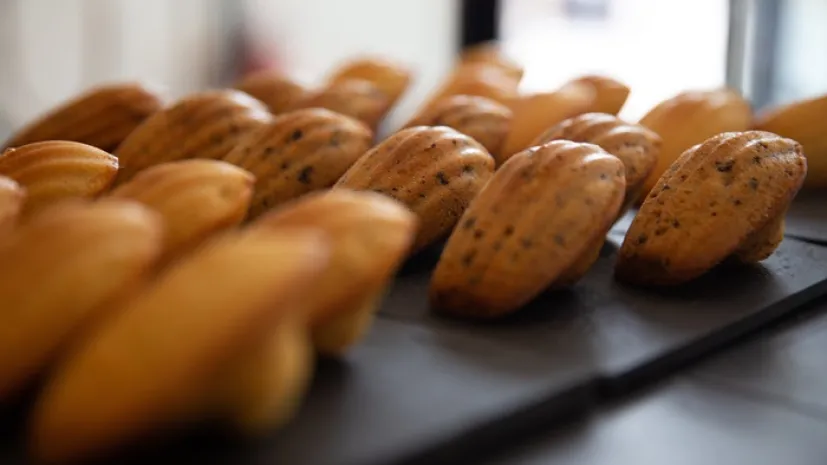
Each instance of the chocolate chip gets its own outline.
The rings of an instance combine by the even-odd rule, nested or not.
[[[527,249],[532,247],[533,245],[533,241],[529,238],[522,238],[521,241],[521,245],[525,248]]]
[[[640,234],[637,239],[637,244],[640,245],[645,244],[648,240],[648,236],[645,234]]]
[[[757,190],[759,183],[756,177],[751,177],[748,183],[749,187],[753,190]]]
[[[557,245],[561,246],[565,246],[565,239],[563,235],[557,234],[555,235],[554,236],[554,240]]]
[[[681,181],[685,181],[688,177],[688,175],[687,174],[683,174],[680,177],[680,179]]]
[[[476,218],[472,217],[467,219],[463,222],[463,228],[466,229],[472,229],[476,222]]]
[[[294,131],[293,132],[290,137],[291,141],[295,141],[299,140],[303,137],[303,133],[302,130],[298,129]]]
[[[282,162],[280,166],[281,170],[285,170],[289,169],[290,165],[290,163],[288,162]]]
[[[476,255],[476,251],[472,250],[464,255],[462,258],[462,262],[463,266],[467,267],[471,265]]]
[[[392,187],[391,190],[393,192],[398,192],[398,188],[396,187]]]
[[[425,193],[421,193],[420,192],[419,197],[423,199],[426,198],[426,194]]]
[[[670,185],[666,184],[664,185],[663,186],[661,190],[663,191],[666,191],[671,189]]]
[[[763,149],[768,150],[769,148],[768,144],[765,142],[758,142],[758,145]]]
[[[436,178],[441,185],[445,185],[449,184],[449,180],[445,176],[444,172],[441,171],[436,174]]]
[[[312,183],[310,178],[313,172],[313,166],[306,166],[300,171],[297,179],[301,183],[306,185]]]
[[[330,138],[329,145],[334,146],[338,146],[340,143],[341,136],[341,132],[339,131],[334,131]]]
[[[674,219],[672,222],[672,226],[677,229],[678,228],[680,228],[680,223],[678,219]]]
[[[714,217],[718,216],[717,215],[717,212],[713,212],[715,211],[711,212],[711,216]]]
[[[484,235],[484,231],[480,229],[476,229],[474,233],[474,237],[475,239],[479,239],[483,237]]]
[[[504,235],[507,237],[511,236],[514,232],[514,228],[513,225],[508,225],[505,229],[504,231]]]
[[[601,173],[599,177],[600,177],[601,180],[605,180],[608,179],[608,175],[605,173]]]
[[[265,147],[264,151],[263,151],[265,155],[272,155],[275,150],[275,147],[271,146],[266,146],[268,147]]]
[[[733,168],[734,162],[734,160],[724,160],[726,161],[715,162],[715,166],[717,171],[722,172],[731,172]]]
[[[665,226],[661,226],[655,230],[655,235],[657,236],[661,236],[666,233],[669,229],[669,228]]]
[[[462,170],[464,174],[465,173],[473,173],[474,171],[474,167],[471,165],[464,165]]]
[[[757,156],[753,156],[752,161],[755,164],[760,164],[761,162],[761,157],[756,155]]]
[[[739,199],[735,199],[733,202],[734,205],[737,206],[741,205],[742,203],[743,202]]]
[[[211,138],[212,143],[217,145],[218,144],[222,143],[223,139],[221,135],[219,134],[213,134]]]
[[[456,147],[458,143],[456,139],[453,139],[452,141],[452,145]]]

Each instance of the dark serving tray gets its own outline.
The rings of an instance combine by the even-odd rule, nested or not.
[[[169,464],[190,461],[207,464],[250,465],[277,463],[311,465],[358,465],[472,463],[476,458],[509,443],[524,430],[536,430],[587,411],[605,398],[622,394],[650,379],[662,377],[692,358],[715,349],[827,292],[827,248],[787,238],[776,253],[761,266],[724,266],[691,285],[669,291],[645,291],[616,284],[612,278],[613,259],[622,236],[612,232],[598,262],[583,281],[570,290],[545,294],[518,314],[501,322],[481,324],[441,317],[428,310],[426,291],[438,249],[420,256],[405,267],[394,284],[367,339],[342,360],[321,362],[311,391],[297,418],[284,430],[257,441],[244,444],[206,432],[160,445],[142,447],[135,463]],[[12,459],[13,449],[0,454],[1,463],[23,463]]]
[[[827,191],[802,191],[798,195],[790,207],[786,220],[786,235],[821,244],[827,244]]]

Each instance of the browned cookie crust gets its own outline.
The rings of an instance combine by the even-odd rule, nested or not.
[[[749,131],[719,134],[684,152],[660,179],[643,203],[627,234],[619,254],[616,273],[619,280],[646,285],[667,285],[683,283],[698,277],[732,254],[743,252],[748,262],[767,255],[768,247],[774,250],[779,241],[778,229],[782,224],[779,220],[802,185],[808,168],[799,143],[767,132]]]
[[[357,190],[372,190],[399,200],[417,214],[420,222],[420,228],[412,250],[417,250],[449,234],[466,207],[491,177],[494,170],[494,160],[481,144],[449,127],[420,127],[407,128],[398,132],[367,152],[339,180],[335,187]]]
[[[622,162],[596,145],[566,141],[553,142],[518,153],[504,164],[468,208],[447,243],[433,276],[430,295],[433,306],[445,312],[471,317],[486,318],[501,316],[515,311],[530,301],[546,288],[561,281],[571,283],[581,276],[596,258],[595,248],[599,248],[621,205],[625,186]]]

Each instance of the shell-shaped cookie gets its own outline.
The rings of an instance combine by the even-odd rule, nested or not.
[[[433,307],[441,311],[467,317],[492,318],[512,313],[529,302],[545,289],[563,280],[568,284],[580,277],[590,266],[621,206],[625,187],[622,162],[596,145],[566,141],[554,141],[516,154],[503,165],[467,209],[448,240],[432,277],[430,299]]]
[[[388,112],[391,106],[391,99],[374,83],[363,79],[349,79],[334,82],[322,89],[310,93],[296,105],[295,109],[322,108],[355,118],[365,123],[373,130],[377,128]]]
[[[5,176],[0,176],[0,237],[11,230],[16,224],[23,207],[26,193],[24,188],[12,179]]]
[[[767,132],[748,131],[737,133],[723,133],[689,149],[666,171],[644,201],[630,227],[620,251],[616,271],[617,278],[632,283],[650,285],[665,285],[678,284],[697,278],[731,255],[742,252],[744,247],[756,249],[755,234],[763,235],[758,244],[773,240],[773,228],[781,225],[778,221],[803,183],[808,168],[799,143]]]
[[[7,150],[0,155],[0,175],[9,177],[25,188],[27,193],[23,214],[28,215],[56,202],[70,198],[95,198],[109,188],[117,175],[119,164],[117,158],[95,147],[81,143],[65,141],[38,142]]]
[[[263,216],[251,227],[264,231],[286,227],[304,227],[321,229],[331,237],[331,262],[324,274],[314,285],[314,292],[308,295],[306,301],[316,348],[323,354],[338,355],[360,339],[368,328],[377,305],[399,265],[407,255],[415,237],[417,226],[416,216],[402,204],[386,196],[371,192],[361,192],[341,189],[312,193]]]
[[[395,104],[409,86],[411,82],[411,71],[400,64],[384,59],[372,57],[362,57],[342,64],[334,71],[328,79],[329,85],[353,79],[369,81],[388,97],[390,105]]]
[[[120,162],[120,170],[116,184],[126,182],[141,170],[160,163],[191,158],[219,159],[228,153],[245,137],[271,120],[272,116],[261,102],[238,90],[210,90],[185,97],[149,118],[132,133],[119,147],[115,154]]]
[[[644,194],[652,188],[660,177],[679,156],[689,148],[723,132],[742,131],[749,129],[752,118],[752,111],[749,103],[735,92],[727,89],[718,89],[709,91],[691,91],[683,92],[657,105],[642,118],[639,123],[660,135],[662,139],[662,147],[658,162],[644,184]]]
[[[460,66],[465,65],[479,63],[483,63],[495,66],[499,68],[508,75],[518,81],[522,79],[524,72],[524,68],[504,53],[497,44],[491,43],[484,43],[464,48],[460,55]]]
[[[247,76],[238,82],[235,87],[239,90],[246,93],[265,104],[271,113],[278,114],[288,111],[294,107],[309,92],[303,86],[280,73],[272,71],[262,71]]]
[[[483,146],[471,138],[448,127],[420,126],[401,130],[367,152],[337,182],[336,187],[354,190],[371,190],[391,197],[406,205],[418,216],[420,224],[413,250],[418,250],[449,234],[466,207],[492,176],[494,169],[494,159]]]
[[[629,87],[622,83],[616,80],[605,76],[595,75],[586,75],[570,81],[567,85],[586,85],[591,87],[595,93],[595,98],[590,112],[603,113],[617,115],[624,105],[630,93]]]
[[[117,300],[125,297],[145,280],[161,249],[162,224],[153,212],[133,202],[113,201],[69,201],[42,211],[10,234],[0,255],[0,300],[3,310],[0,314],[0,400],[16,394],[57,359],[60,352]]]
[[[252,196],[255,179],[249,172],[228,163],[216,160],[190,159],[156,165],[139,173],[131,180],[112,191],[111,197],[135,200],[158,212],[163,219],[165,227],[163,248],[165,257],[176,257],[193,249],[214,234],[237,225],[245,218]]]
[[[556,91],[525,95],[512,102],[513,117],[510,131],[503,146],[502,153],[504,159],[531,146],[531,144],[538,136],[551,127],[569,118],[588,112],[595,100],[595,92],[591,87],[583,85],[568,85]]]
[[[508,107],[493,100],[484,97],[463,95],[456,95],[444,98],[407,123],[404,127],[425,126],[447,126],[471,137],[479,142],[499,161],[501,147],[510,128],[512,113]]]
[[[46,384],[34,408],[31,420],[30,448],[35,460],[47,462],[81,461],[101,457],[167,425],[185,422],[216,396],[215,390],[237,367],[237,359],[245,355],[254,356],[255,349],[272,335],[279,322],[293,312],[325,265],[327,258],[327,239],[311,231],[286,231],[264,235],[228,233],[167,268],[153,283],[127,302],[112,311],[111,316],[86,335],[62,361]]]
[[[447,96],[456,95],[469,95],[485,97],[496,101],[502,104],[508,105],[518,97],[519,78],[491,63],[468,63],[457,67],[448,78],[443,86],[436,93],[425,108]]]
[[[797,141],[802,144],[804,153],[807,158],[808,174],[804,184],[804,188],[827,188],[827,132],[824,125],[827,120],[827,95],[799,101],[768,110],[758,115],[755,120],[754,129],[768,131]]]
[[[315,190],[331,187],[371,146],[373,135],[370,129],[360,121],[325,109],[312,108],[284,113],[240,144],[223,159],[228,162],[248,170],[256,176],[256,184],[249,215],[253,218],[277,205]]]
[[[148,117],[162,108],[163,104],[162,100],[154,91],[143,85],[136,83],[118,83],[99,86],[85,92],[51,110],[17,132],[5,143],[5,147],[16,147],[36,142],[52,140],[63,140],[80,142],[97,147],[108,152],[115,150],[122,141],[139,125]]]
[[[656,133],[638,124],[627,123],[612,115],[603,113],[587,113],[564,121],[548,130],[535,140],[531,145],[540,145],[555,140],[566,140],[591,143],[599,146],[622,161],[625,168],[626,191],[625,200],[626,208],[635,202],[640,195],[643,183],[657,162],[661,144],[661,139]],[[621,214],[627,209],[622,207]]]

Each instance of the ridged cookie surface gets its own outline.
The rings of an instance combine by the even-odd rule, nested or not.
[[[117,175],[119,167],[118,159],[110,154],[92,146],[76,142],[60,141],[38,142],[7,150],[0,155],[0,175],[11,178],[26,189],[27,194],[23,214],[28,215],[54,203],[71,198],[95,198],[109,188]]]
[[[36,215],[9,235],[0,255],[0,300],[2,307],[0,314],[0,400],[16,394],[57,359],[61,351],[114,304],[142,284],[161,251],[162,225],[156,214],[136,203],[106,200],[96,202],[70,201],[47,209]]]
[[[500,162],[499,156],[502,145],[510,129],[512,113],[508,107],[493,100],[484,97],[464,95],[457,95],[444,98],[407,123],[404,127],[425,126],[447,126],[471,137],[480,143]]]
[[[388,98],[390,105],[395,104],[409,86],[411,82],[411,71],[400,64],[384,59],[372,57],[361,57],[339,65],[328,78],[328,82],[332,84],[354,79],[369,81],[379,88]]]
[[[331,187],[371,146],[373,133],[365,124],[351,117],[320,108],[312,108],[284,113],[240,144],[223,159],[228,162],[250,171],[256,178],[255,190],[250,210],[250,218],[255,217],[275,206],[312,191]]]
[[[250,356],[273,332],[280,320],[296,310],[300,300],[327,263],[327,242],[324,237],[309,231],[296,230],[262,235],[231,233],[213,242],[169,268],[147,288],[125,304],[113,310],[111,316],[86,337],[63,361],[49,380],[35,406],[31,422],[31,453],[38,461],[49,462],[79,461],[100,457],[149,433],[186,420],[202,403],[236,366],[237,358],[248,352]]]
[[[216,160],[192,159],[165,163],[151,167],[139,173],[130,181],[118,187],[111,193],[111,197],[135,200],[149,207],[160,214],[164,223],[164,254],[166,258],[178,256],[193,249],[213,234],[239,224],[246,216],[252,195],[255,178],[249,172],[228,163]]]
[[[361,192],[342,189],[336,189],[311,194],[277,209],[262,217],[251,227],[264,231],[286,227],[304,227],[321,229],[331,237],[331,262],[324,274],[314,285],[314,292],[308,295],[306,301],[317,350],[327,355],[338,355],[361,338],[368,328],[380,299],[398,267],[407,255],[416,233],[417,217],[402,204],[386,196],[371,192]]]
[[[322,108],[355,118],[365,123],[373,130],[377,128],[390,109],[392,104],[391,99],[373,82],[362,79],[348,79],[334,82],[323,88],[310,93],[295,105],[294,109]]]
[[[825,121],[827,121],[827,94],[820,97],[798,101],[763,112],[755,120],[754,129],[772,132],[797,141],[802,144],[804,153],[807,158],[808,174],[804,184],[804,188],[827,188],[827,130],[825,130]]]
[[[644,183],[644,194],[651,190],[660,177],[681,154],[691,147],[720,133],[732,131],[744,131],[750,128],[752,117],[752,111],[749,103],[736,92],[726,89],[718,89],[709,91],[691,91],[683,92],[657,105],[638,122],[662,137],[662,148],[657,165]]]
[[[248,94],[265,104],[273,115],[283,113],[293,108],[308,92],[303,86],[280,73],[272,71],[263,71],[248,76],[239,81],[235,87],[239,90]]]
[[[12,179],[5,176],[0,176],[0,236],[13,229],[17,222],[25,201],[25,189]]]
[[[616,272],[618,278],[628,282],[647,285],[664,285],[677,284],[697,278],[731,255],[751,249],[753,253],[744,255],[753,260],[767,254],[766,243],[778,242],[778,228],[784,225],[779,220],[803,183],[808,168],[799,143],[767,132],[748,131],[737,133],[723,133],[689,149],[667,170],[646,198],[629,229],[619,254]],[[755,257],[755,250],[763,245],[765,249]]]
[[[354,190],[371,190],[391,197],[403,203],[418,216],[420,225],[413,249],[417,250],[447,235],[470,202],[491,177],[494,169],[494,160],[481,144],[451,128],[420,126],[401,130],[367,152],[337,182],[336,187]]]
[[[5,143],[5,147],[16,147],[35,142],[54,140],[76,141],[94,146],[108,152],[112,151],[139,125],[148,117],[162,108],[163,102],[157,94],[148,88],[138,83],[120,83],[95,87],[51,110],[17,132]]]
[[[641,195],[642,185],[657,162],[661,144],[661,139],[656,133],[638,124],[627,123],[612,115],[603,113],[588,113],[564,121],[548,130],[535,140],[531,145],[540,145],[555,140],[566,140],[596,144],[619,159],[624,163],[626,184],[625,207],[621,209],[621,214]]]
[[[169,107],[155,114],[138,127],[119,147],[115,154],[119,158],[121,170],[116,182],[120,184],[129,180],[139,171],[159,163],[191,158],[202,158],[217,159],[224,156],[252,131],[264,125],[273,118],[264,104],[244,93],[236,90],[211,90],[185,97]]]
[[[432,306],[441,311],[467,317],[492,318],[515,312],[551,285],[573,283],[591,266],[621,205],[625,187],[622,162],[595,145],[565,141],[553,142],[518,153],[504,164],[466,210],[447,243],[432,277],[430,296]]]

